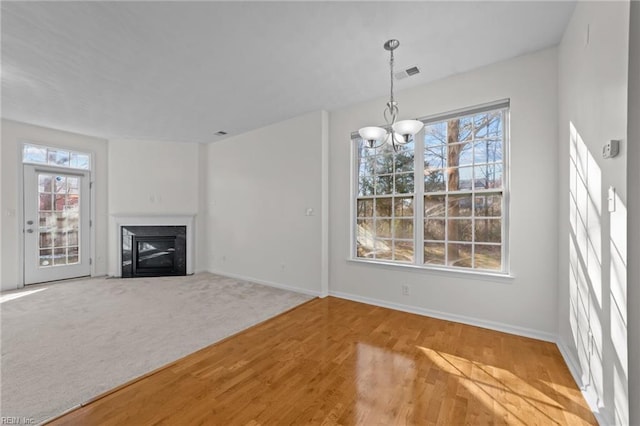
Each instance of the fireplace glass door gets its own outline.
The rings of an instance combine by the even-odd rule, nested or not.
[[[121,258],[122,262],[121,277],[175,276],[186,275],[187,244],[186,239],[186,226],[144,225],[123,225],[121,229]]]
[[[167,274],[173,274],[175,271],[175,249],[176,236],[133,236],[133,271],[134,275],[141,276],[146,275],[151,276]]]

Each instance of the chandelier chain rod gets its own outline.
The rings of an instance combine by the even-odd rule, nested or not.
[[[392,49],[390,52],[390,101],[393,106],[394,98],[394,85],[393,78],[394,58],[394,53]]]

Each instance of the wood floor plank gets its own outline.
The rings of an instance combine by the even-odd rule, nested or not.
[[[517,424],[536,425],[597,424],[554,344],[465,325],[328,297],[314,300],[286,313],[191,355],[52,421],[51,425],[140,425],[153,424],[272,425],[295,424],[331,425],[388,425]]]

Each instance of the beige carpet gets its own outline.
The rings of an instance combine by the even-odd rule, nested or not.
[[[38,423],[61,413],[117,386],[311,299],[309,296],[211,274],[205,273],[187,277],[171,277],[136,279],[91,279],[30,286],[18,291],[2,293],[0,309],[1,323],[1,416],[15,416],[31,418]]]

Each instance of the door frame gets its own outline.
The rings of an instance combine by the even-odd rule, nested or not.
[[[18,220],[16,232],[18,244],[18,289],[25,288],[25,255],[24,250],[25,216],[24,201],[25,197],[24,178],[24,168],[25,164],[33,165],[38,163],[23,163],[24,144],[29,144],[84,153],[90,155],[90,169],[82,172],[88,172],[89,182],[90,227],[89,231],[90,235],[90,241],[89,248],[92,261],[90,264],[90,277],[96,276],[95,270],[96,266],[96,200],[94,176],[95,160],[95,152],[81,148],[60,145],[53,143],[22,139],[19,142],[19,147],[17,154],[17,174],[18,194],[17,215]],[[60,168],[72,171],[77,170],[72,168]],[[39,166],[48,167],[56,167],[43,164]]]

